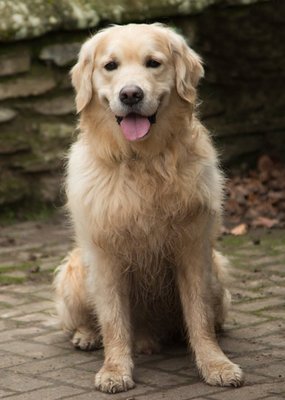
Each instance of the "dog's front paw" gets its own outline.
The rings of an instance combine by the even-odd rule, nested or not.
[[[85,351],[90,351],[102,347],[102,340],[101,335],[91,330],[85,328],[83,329],[79,329],[75,332],[71,341],[75,348],[78,348]]]
[[[122,372],[120,368],[114,365],[114,366],[105,367],[103,366],[100,371],[96,374],[95,379],[95,388],[101,392],[112,393],[117,393],[126,391],[131,389],[135,387],[135,384],[131,376]]]
[[[244,380],[244,376],[241,368],[237,365],[228,360],[210,362],[205,365],[200,367],[201,372],[204,379],[209,385],[228,386],[238,387],[242,385]]]

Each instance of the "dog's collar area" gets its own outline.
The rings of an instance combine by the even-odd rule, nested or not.
[[[148,117],[147,117],[150,123],[152,124],[156,123],[156,113],[154,113],[154,114]],[[119,116],[115,116],[117,123],[120,125],[124,117]]]

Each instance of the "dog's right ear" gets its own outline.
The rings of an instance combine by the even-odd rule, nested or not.
[[[72,68],[71,73],[71,77],[72,83],[76,91],[76,105],[77,113],[79,113],[88,105],[92,98],[93,91],[92,86],[93,58],[94,58],[94,37],[85,42],[82,47],[80,51],[77,64]]]

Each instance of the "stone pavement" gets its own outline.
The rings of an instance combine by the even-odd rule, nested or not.
[[[176,346],[165,348],[161,354],[149,356],[138,356],[135,360],[135,374],[137,385],[134,390],[116,395],[109,395],[96,392],[93,387],[94,374],[102,364],[103,350],[87,353],[73,349],[68,339],[58,328],[52,301],[51,277],[53,268],[72,245],[67,230],[60,218],[47,222],[29,222],[3,227],[0,234],[0,283],[8,285],[0,286],[0,398],[11,398],[11,400],[51,400],[62,399],[85,400],[93,399],[158,400],[181,400],[194,399],[217,400],[262,400],[285,399],[285,285],[284,252],[285,232],[276,230],[270,234],[261,232],[260,237],[224,237],[220,244],[224,252],[229,255],[234,265],[231,286],[233,297],[233,305],[223,334],[220,338],[221,346],[230,358],[241,365],[246,374],[246,384],[240,389],[212,387],[201,382],[190,356],[186,352],[184,347]]]

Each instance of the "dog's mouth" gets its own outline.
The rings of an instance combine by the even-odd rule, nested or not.
[[[140,140],[146,137],[150,131],[151,125],[156,122],[156,113],[150,116],[143,116],[139,114],[135,113],[130,113],[124,117],[116,116],[117,123],[119,124],[126,139],[130,141],[135,141]]]

